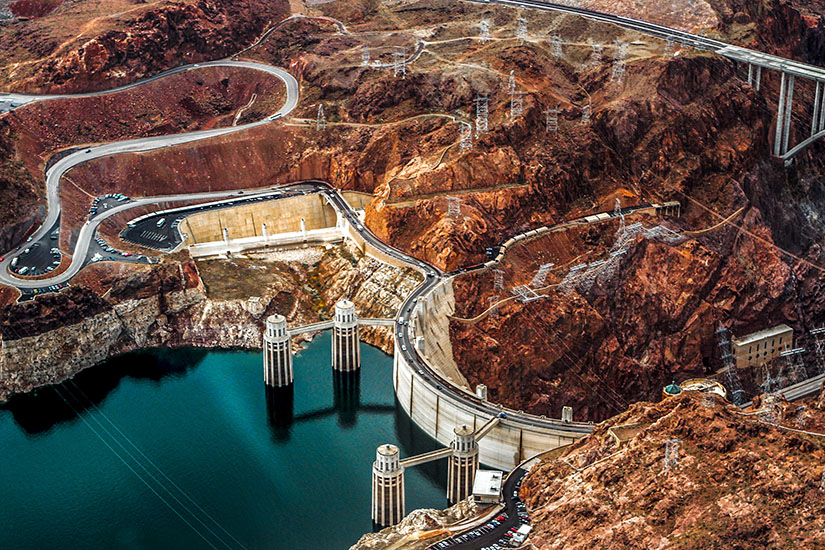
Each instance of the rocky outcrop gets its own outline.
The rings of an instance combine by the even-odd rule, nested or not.
[[[80,42],[75,42],[69,47],[47,39],[40,44],[28,44],[51,25],[64,25],[59,12],[32,23],[37,32],[29,32],[25,23],[0,34],[0,50],[17,51],[35,50],[43,57],[13,73],[13,91],[36,93],[65,93],[105,89],[156,73],[180,64],[227,57],[252,43],[268,26],[289,15],[289,3],[285,0],[258,2],[251,0],[198,0],[194,2],[162,2],[144,9],[128,10],[124,16],[125,20],[116,27],[96,26],[106,20],[102,17],[88,24],[92,31]]]
[[[471,497],[443,511],[431,509],[418,509],[411,512],[398,524],[384,529],[376,533],[370,533],[361,537],[357,543],[350,547],[350,550],[380,550],[391,547],[407,550],[423,550],[432,544],[434,539],[422,535],[439,530],[476,515],[479,511]]]
[[[529,540],[537,549],[643,549],[660,548],[689,549],[734,546],[747,550],[769,548],[819,548],[825,545],[825,503],[821,483],[825,453],[825,437],[759,423],[756,416],[745,415],[718,399],[695,392],[686,392],[657,404],[638,402],[623,414],[597,426],[594,433],[544,461],[523,480],[520,495],[528,507],[533,527]],[[821,420],[823,412],[784,403],[780,417],[795,430],[799,419]],[[672,461],[664,460],[670,442]]]
[[[212,296],[200,279],[196,265],[193,261],[173,262],[116,279],[105,298],[85,287],[73,287],[66,292],[7,307],[2,312],[2,346],[0,350],[0,401],[12,394],[28,391],[39,386],[61,382],[82,370],[117,355],[142,348],[191,346],[256,349],[261,348],[265,317],[276,312],[286,314],[291,326],[307,324],[329,316],[335,302],[344,297],[353,299],[360,317],[391,317],[405,296],[417,285],[420,278],[410,272],[389,267],[370,258],[358,255],[356,248],[345,247],[318,253],[318,264],[305,264],[299,261],[271,261],[271,286],[262,285],[258,299],[250,302],[248,293],[242,297]],[[371,328],[361,331],[364,340],[389,352],[392,348],[392,332],[387,328]]]

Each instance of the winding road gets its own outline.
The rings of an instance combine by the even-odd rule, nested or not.
[[[59,193],[59,186],[62,176],[77,165],[95,159],[115,154],[140,152],[197,141],[242,131],[270,123],[292,112],[297,105],[299,94],[299,84],[293,76],[283,69],[260,63],[234,60],[221,60],[180,67],[142,81],[108,91],[74,95],[30,96],[18,94],[0,94],[0,102],[6,100],[23,104],[31,102],[70,97],[87,97],[114,93],[139,86],[181,72],[210,67],[237,67],[257,70],[271,74],[283,81],[286,87],[286,99],[284,105],[275,113],[259,121],[232,127],[134,139],[109,143],[79,150],[62,158],[47,169],[46,176],[46,185],[48,213],[40,228],[30,237],[32,243],[48,240],[48,236],[59,222],[61,209]],[[63,272],[47,279],[33,280],[14,276],[8,269],[13,259],[25,252],[19,248],[5,255],[0,264],[0,282],[22,289],[35,289],[66,282],[76,275],[87,262],[87,254],[91,242],[98,227],[103,220],[125,210],[144,205],[179,200],[228,197],[238,192],[207,193],[139,198],[94,216],[83,225],[77,239],[70,266]]]

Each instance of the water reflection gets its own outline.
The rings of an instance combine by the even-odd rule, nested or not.
[[[415,455],[444,447],[431,438],[419,427],[415,424],[403,409],[398,399],[396,397],[394,409],[395,419],[394,423],[398,446],[401,450],[402,458],[410,457],[409,450],[415,449]],[[445,459],[421,464],[414,467],[427,479],[439,486],[445,488],[444,498],[446,503],[447,469]],[[423,442],[426,448],[422,450]]]
[[[294,417],[294,385],[290,384],[289,386],[277,388],[265,385],[265,392],[267,415],[270,428],[275,441],[284,442],[290,440],[290,429],[293,423]]]
[[[356,424],[358,412],[360,408],[361,393],[360,388],[360,369],[353,372],[347,372],[333,371],[333,387],[334,407],[338,413],[338,425],[342,428],[353,428]]]
[[[209,351],[189,348],[171,354],[163,350],[132,353],[115,358],[101,365],[84,370],[68,381],[60,385],[43,387],[28,393],[14,396],[0,408],[10,411],[16,423],[29,435],[36,435],[47,431],[60,423],[77,419],[78,414],[101,404],[110,393],[117,388],[125,377],[151,381],[159,385],[164,378],[181,377],[194,368],[206,357]],[[64,402],[68,398],[71,402],[71,407]]]

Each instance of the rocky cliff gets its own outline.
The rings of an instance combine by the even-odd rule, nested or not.
[[[432,536],[446,533],[444,529],[464,520],[475,516],[479,511],[472,498],[458,503],[446,510],[418,509],[411,512],[398,524],[375,533],[366,534],[355,544],[349,550],[380,550],[390,548],[395,548],[399,550],[423,550],[428,547]]]
[[[64,293],[45,296],[33,302],[8,306],[1,311],[2,343],[0,350],[0,401],[11,394],[66,380],[81,370],[119,354],[148,347],[200,346],[226,348],[261,348],[265,317],[277,312],[284,314],[293,326],[330,318],[331,308],[337,300],[347,296],[355,302],[358,315],[365,317],[389,317],[421,277],[411,272],[389,267],[346,247],[306,252],[300,257],[264,255],[259,259],[237,259],[227,265],[215,265],[219,260],[197,264],[186,258],[143,269],[110,280],[108,288],[73,287]],[[218,286],[226,269],[238,276],[246,271],[249,276],[257,274],[256,292],[233,293],[233,289]],[[362,331],[364,339],[388,352],[393,349],[390,329],[373,328]],[[198,267],[204,270],[203,280]]]
[[[628,548],[633,549],[669,548],[682,549],[735,547],[744,549],[819,548],[825,545],[825,495],[822,484],[825,455],[825,435],[797,431],[807,423],[796,420],[823,417],[822,409],[786,404],[781,405],[785,428],[760,423],[757,416],[735,411],[720,400],[694,392],[688,392],[660,403],[637,403],[621,415],[597,426],[594,433],[551,457],[532,470],[523,483],[520,496],[527,504],[534,529],[529,540],[539,550]]]
[[[227,57],[252,43],[269,26],[289,15],[289,3],[285,0],[258,2],[247,0],[203,0],[165,1],[151,3],[111,2],[104,4],[83,0],[65,5],[48,15],[34,4],[48,4],[44,2],[12,2],[12,9],[21,13],[29,9],[46,16],[30,21],[22,21],[0,28],[0,58],[5,66],[0,71],[2,87],[30,93],[65,93],[106,89],[157,73],[180,64]]]

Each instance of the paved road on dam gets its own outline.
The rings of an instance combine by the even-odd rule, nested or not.
[[[221,60],[180,67],[146,80],[105,92],[95,92],[70,97],[82,97],[113,93],[145,84],[152,81],[185,71],[211,67],[237,67],[258,70],[271,74],[282,80],[286,86],[286,99],[284,105],[275,113],[259,121],[232,127],[120,141],[82,149],[60,159],[46,171],[46,183],[48,214],[41,226],[31,237],[31,243],[43,243],[48,247],[49,234],[55,230],[59,223],[61,209],[59,191],[59,184],[63,174],[80,164],[95,159],[116,154],[140,152],[188,143],[242,131],[272,122],[290,113],[297,105],[299,94],[299,84],[293,76],[283,69],[260,63],[229,60]],[[100,222],[124,210],[148,204],[198,198],[219,198],[231,196],[235,191],[210,194],[194,194],[140,198],[92,217],[81,227],[68,269],[56,276],[40,280],[24,279],[11,274],[9,267],[13,260],[25,251],[19,248],[5,255],[0,264],[0,282],[22,289],[36,289],[69,281],[87,262],[87,253]],[[26,103],[70,96],[23,96],[19,94],[0,95],[0,102],[5,97],[11,97]]]

